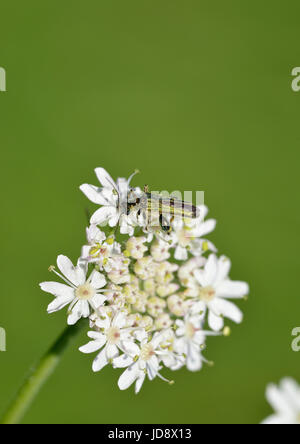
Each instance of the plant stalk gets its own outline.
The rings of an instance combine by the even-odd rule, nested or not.
[[[40,391],[43,386],[57,367],[64,353],[73,340],[86,324],[86,320],[82,319],[76,325],[67,327],[33,369],[32,369],[10,405],[0,421],[0,424],[19,424],[22,420],[25,414]]]

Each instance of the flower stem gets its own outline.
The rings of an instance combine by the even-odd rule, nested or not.
[[[48,351],[41,359],[35,367],[31,370],[26,379],[2,418],[1,417],[0,424],[19,424],[44,384],[54,371],[59,363],[62,356],[72,341],[83,328],[86,324],[85,320],[81,319],[76,325],[67,327],[58,338]]]

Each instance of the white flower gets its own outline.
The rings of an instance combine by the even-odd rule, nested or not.
[[[129,314],[127,318],[128,324],[131,327],[140,327],[143,325],[141,325],[143,317],[142,314],[138,313],[132,313],[134,314]],[[144,325],[143,328],[146,328]]]
[[[123,287],[123,291],[122,291],[126,304],[131,304],[135,311],[139,312],[140,313],[144,313],[146,310],[146,304],[147,296],[148,296],[145,292],[141,290],[139,281],[134,275],[130,275],[130,283],[129,283],[124,286]]]
[[[146,330],[146,331],[150,331],[152,329],[153,325],[153,319],[151,316],[145,315],[143,316],[141,316],[141,318],[136,320],[137,327],[140,327]]]
[[[48,307],[48,313],[52,313],[60,310],[70,304],[68,312],[68,325],[74,325],[81,317],[86,318],[90,315],[90,306],[93,310],[97,310],[107,298],[100,293],[106,291],[101,289],[106,285],[106,279],[102,274],[96,271],[92,272],[88,279],[86,276],[87,270],[87,266],[79,262],[75,268],[72,262],[66,256],[60,255],[57,259],[57,265],[62,274],[55,271],[53,266],[49,268],[53,271],[65,281],[67,285],[56,282],[44,282],[40,284],[41,289],[46,292],[53,294],[56,298]]]
[[[151,256],[147,256],[137,260],[137,261],[134,266],[134,271],[137,276],[142,280],[146,280],[150,279],[154,277],[157,265]]]
[[[205,221],[204,220],[208,212],[208,208],[204,205],[198,207],[200,215],[197,219],[183,220],[185,219],[179,218],[175,219],[172,225],[173,230],[171,234],[172,244],[175,249],[174,257],[178,260],[188,260],[188,252],[189,252],[196,256],[200,256],[204,252],[208,250],[216,252],[216,248],[211,242],[201,238],[214,230],[216,225],[216,220],[212,219]]]
[[[177,316],[181,317],[185,315],[189,309],[190,305],[191,305],[189,301],[185,299],[178,294],[174,294],[174,295],[169,296],[167,301],[168,307],[171,313]]]
[[[116,183],[104,168],[96,168],[95,171],[96,175],[102,186],[101,188],[94,186],[95,185],[84,184],[80,186],[81,191],[94,203],[102,206],[91,216],[91,224],[101,225],[102,224],[108,222],[110,227],[115,227],[119,222],[121,233],[125,234],[129,233],[131,235],[133,234],[134,230],[127,215],[127,210],[128,194],[130,190],[130,181],[136,172],[131,175],[128,180],[124,178],[118,178]]]
[[[161,284],[156,286],[156,292],[158,296],[162,297],[166,297],[170,295],[175,293],[179,288],[179,285],[174,283],[169,283],[164,284]]]
[[[115,243],[114,237],[109,237],[107,240],[105,233],[100,230],[96,225],[90,225],[86,230],[88,245],[85,245],[82,247],[81,258],[82,261],[86,261],[90,263],[96,263],[99,267],[101,271],[103,269],[107,272],[111,271],[113,262],[114,255],[120,255],[121,251],[120,245],[116,241]]]
[[[216,331],[220,331],[224,326],[224,317],[228,318],[237,323],[242,323],[243,315],[238,307],[228,300],[228,298],[233,298],[237,299],[242,298],[249,293],[249,287],[247,283],[239,281],[231,281],[228,276],[231,266],[230,260],[222,255],[219,259],[212,253],[206,263],[203,270],[195,270],[194,275],[201,287],[198,287],[198,296],[199,302],[194,303],[193,312],[205,312],[208,308],[208,321],[210,328]]]
[[[194,276],[194,271],[199,268],[201,268],[205,265],[206,261],[206,258],[202,257],[194,257],[189,260],[181,265],[178,271],[178,276],[183,286],[188,287],[193,287],[197,286],[197,282]]]
[[[68,324],[73,325],[81,318],[89,318],[89,343],[79,348],[82,353],[96,353],[92,368],[96,373],[109,364],[124,371],[117,384],[122,391],[135,384],[135,393],[139,392],[146,377],[151,380],[157,377],[169,382],[159,373],[164,366],[173,371],[185,366],[192,371],[200,370],[206,360],[202,355],[207,336],[217,336],[224,325],[224,316],[241,323],[242,313],[228,298],[241,298],[249,292],[247,283],[229,280],[230,261],[223,256],[219,259],[213,254],[203,254],[217,251],[215,246],[204,237],[214,229],[217,222],[213,219],[205,220],[209,209],[203,205],[198,207],[199,213],[195,219],[169,215],[159,215],[157,198],[152,211],[146,211],[145,204],[147,189],[131,188],[130,182],[134,174],[128,179],[119,178],[115,181],[103,167],[95,170],[100,186],[84,184],[79,189],[98,206],[90,221],[90,225],[86,230],[86,241],[76,266],[65,256],[60,255],[57,259],[58,271],[50,267],[64,282],[44,282],[39,285],[43,290],[54,295],[55,299],[48,306],[49,314],[69,305]],[[204,331],[203,326],[208,312],[208,323],[213,331]],[[222,331],[224,335],[229,335],[229,326]]]
[[[143,292],[144,291],[139,291],[137,294],[136,300],[134,304],[132,304],[132,306],[133,310],[138,312],[140,313],[144,313],[146,312],[147,304],[147,300],[148,296],[147,293]]]
[[[151,254],[155,261],[160,262],[164,261],[169,259],[170,257],[169,248],[170,250],[170,244],[160,239],[158,239],[152,244],[151,249]]]
[[[161,360],[166,367],[174,371],[178,370],[184,366],[186,362],[186,358],[185,355],[174,350],[174,345],[176,341],[175,333],[174,333],[173,329],[169,328],[162,332],[164,340],[160,344],[160,348],[158,352]]]
[[[114,310],[118,310],[124,307],[126,300],[122,287],[118,285],[116,285],[112,283],[108,283],[107,287],[107,291],[108,290],[106,294],[108,305],[110,307]]]
[[[163,285],[170,283],[174,278],[174,274],[173,273],[177,271],[179,267],[177,264],[166,261],[162,262],[161,262],[156,266],[155,273],[155,281],[160,284]]]
[[[201,351],[205,346],[205,340],[207,336],[216,336],[218,333],[202,330],[203,321],[203,317],[199,315],[191,315],[189,314],[185,316],[184,320],[176,320],[177,327],[176,332],[177,339],[174,345],[174,349],[181,354],[186,354],[186,365],[189,371],[199,371],[202,367],[202,363],[208,361],[201,355]]]
[[[157,284],[153,278],[149,278],[151,279],[145,279],[147,280],[143,281],[143,288],[146,293],[151,296],[155,296],[156,292],[156,290]]]
[[[129,259],[124,257],[120,255],[121,256],[115,256],[112,260],[110,266],[111,264],[111,269],[108,273],[109,278],[114,284],[119,285],[130,282],[129,263],[130,263]]]
[[[267,387],[266,398],[275,411],[275,413],[264,420],[261,424],[266,424],[271,425],[275,424],[277,425],[281,424],[290,425],[300,424],[300,385],[294,380],[290,378],[286,378],[281,381],[279,386],[271,384]]]
[[[153,297],[148,298],[147,303],[147,310],[150,315],[154,317],[157,317],[162,314],[167,304],[165,300],[160,298],[156,296],[151,296]]]
[[[101,350],[93,362],[92,368],[95,373],[99,371],[110,362],[119,355],[119,350],[124,351],[124,347],[123,342],[126,341],[128,342],[133,341],[131,334],[132,329],[126,327],[126,314],[123,312],[119,312],[111,319],[109,316],[105,315],[101,318],[97,318],[96,325],[100,331],[92,331],[88,332],[88,336],[93,340],[78,349],[85,354],[93,353],[99,350]]]
[[[135,259],[139,259],[143,258],[144,254],[148,249],[144,244],[146,242],[146,238],[144,237],[130,237],[126,244],[126,251],[128,252],[129,256]]]
[[[163,335],[156,333],[150,341],[146,338],[141,341],[140,347],[136,344],[126,344],[126,353],[118,357],[113,360],[113,366],[116,368],[127,368],[119,378],[118,385],[121,390],[125,390],[135,383],[135,393],[139,392],[145,379],[146,374],[151,381],[157,376],[165,381],[170,382],[160,375],[159,371],[160,369],[159,360],[160,362],[159,353],[159,345],[163,339]]]
[[[162,313],[156,318],[155,322],[155,326],[157,330],[167,329],[171,327],[173,323],[173,321],[168,313]]]

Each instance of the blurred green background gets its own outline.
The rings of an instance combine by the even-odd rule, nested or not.
[[[76,349],[86,341],[84,333],[79,337],[24,418],[26,423],[258,423],[271,411],[264,398],[266,384],[287,375],[300,379],[300,354],[291,351],[291,330],[300,325],[298,278],[299,268],[299,123],[300,95],[291,90],[291,69],[300,65],[299,34],[299,1],[220,0],[211,2],[187,0],[44,1],[29,0],[1,3],[0,30],[0,65],[7,70],[7,93],[0,93],[1,196],[1,270],[0,325],[7,330],[7,353],[0,353],[0,411],[4,410],[28,369],[53,341],[65,326],[65,313],[48,316],[45,309],[52,298],[39,290],[38,282],[51,279],[47,269],[61,252],[76,260],[85,237],[85,208],[88,202],[77,187],[84,182],[97,183],[92,169],[103,165],[114,177],[127,176],[137,167],[142,173],[133,184],[149,183],[156,190],[204,190],[211,216],[218,220],[217,230],[211,238],[233,261],[232,278],[249,281],[252,294],[248,302],[240,303],[246,318],[241,326],[232,326],[232,337],[209,341],[206,355],[216,366],[195,374],[182,370],[174,374],[177,383],[171,387],[159,380],[146,383],[138,397],[130,390],[122,392],[116,387],[119,371],[106,368],[99,374],[91,374],[91,357],[80,354]]]

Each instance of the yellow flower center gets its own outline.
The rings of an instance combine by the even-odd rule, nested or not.
[[[215,297],[215,291],[213,287],[211,286],[206,286],[208,287],[201,288],[199,292],[199,299],[205,302],[211,302]]]
[[[147,361],[155,354],[153,347],[151,344],[147,344],[142,347],[140,357],[142,360]]]
[[[98,243],[93,247],[91,247],[90,251],[90,255],[94,258],[98,257],[99,256],[103,256],[107,255],[108,252],[107,247]]]
[[[190,322],[189,321],[186,325],[185,330],[186,337],[191,338],[189,339],[193,338],[194,335],[196,331],[196,329],[192,323]]]
[[[190,245],[191,241],[191,236],[185,229],[181,229],[178,234],[178,238],[179,244],[183,247],[188,247]]]
[[[76,290],[76,297],[81,300],[89,300],[95,295],[95,291],[94,289],[90,284],[86,283],[84,285],[80,285]]]
[[[107,331],[106,333],[107,339],[110,344],[115,344],[119,342],[121,334],[120,335],[120,330],[116,327],[110,327]]]

